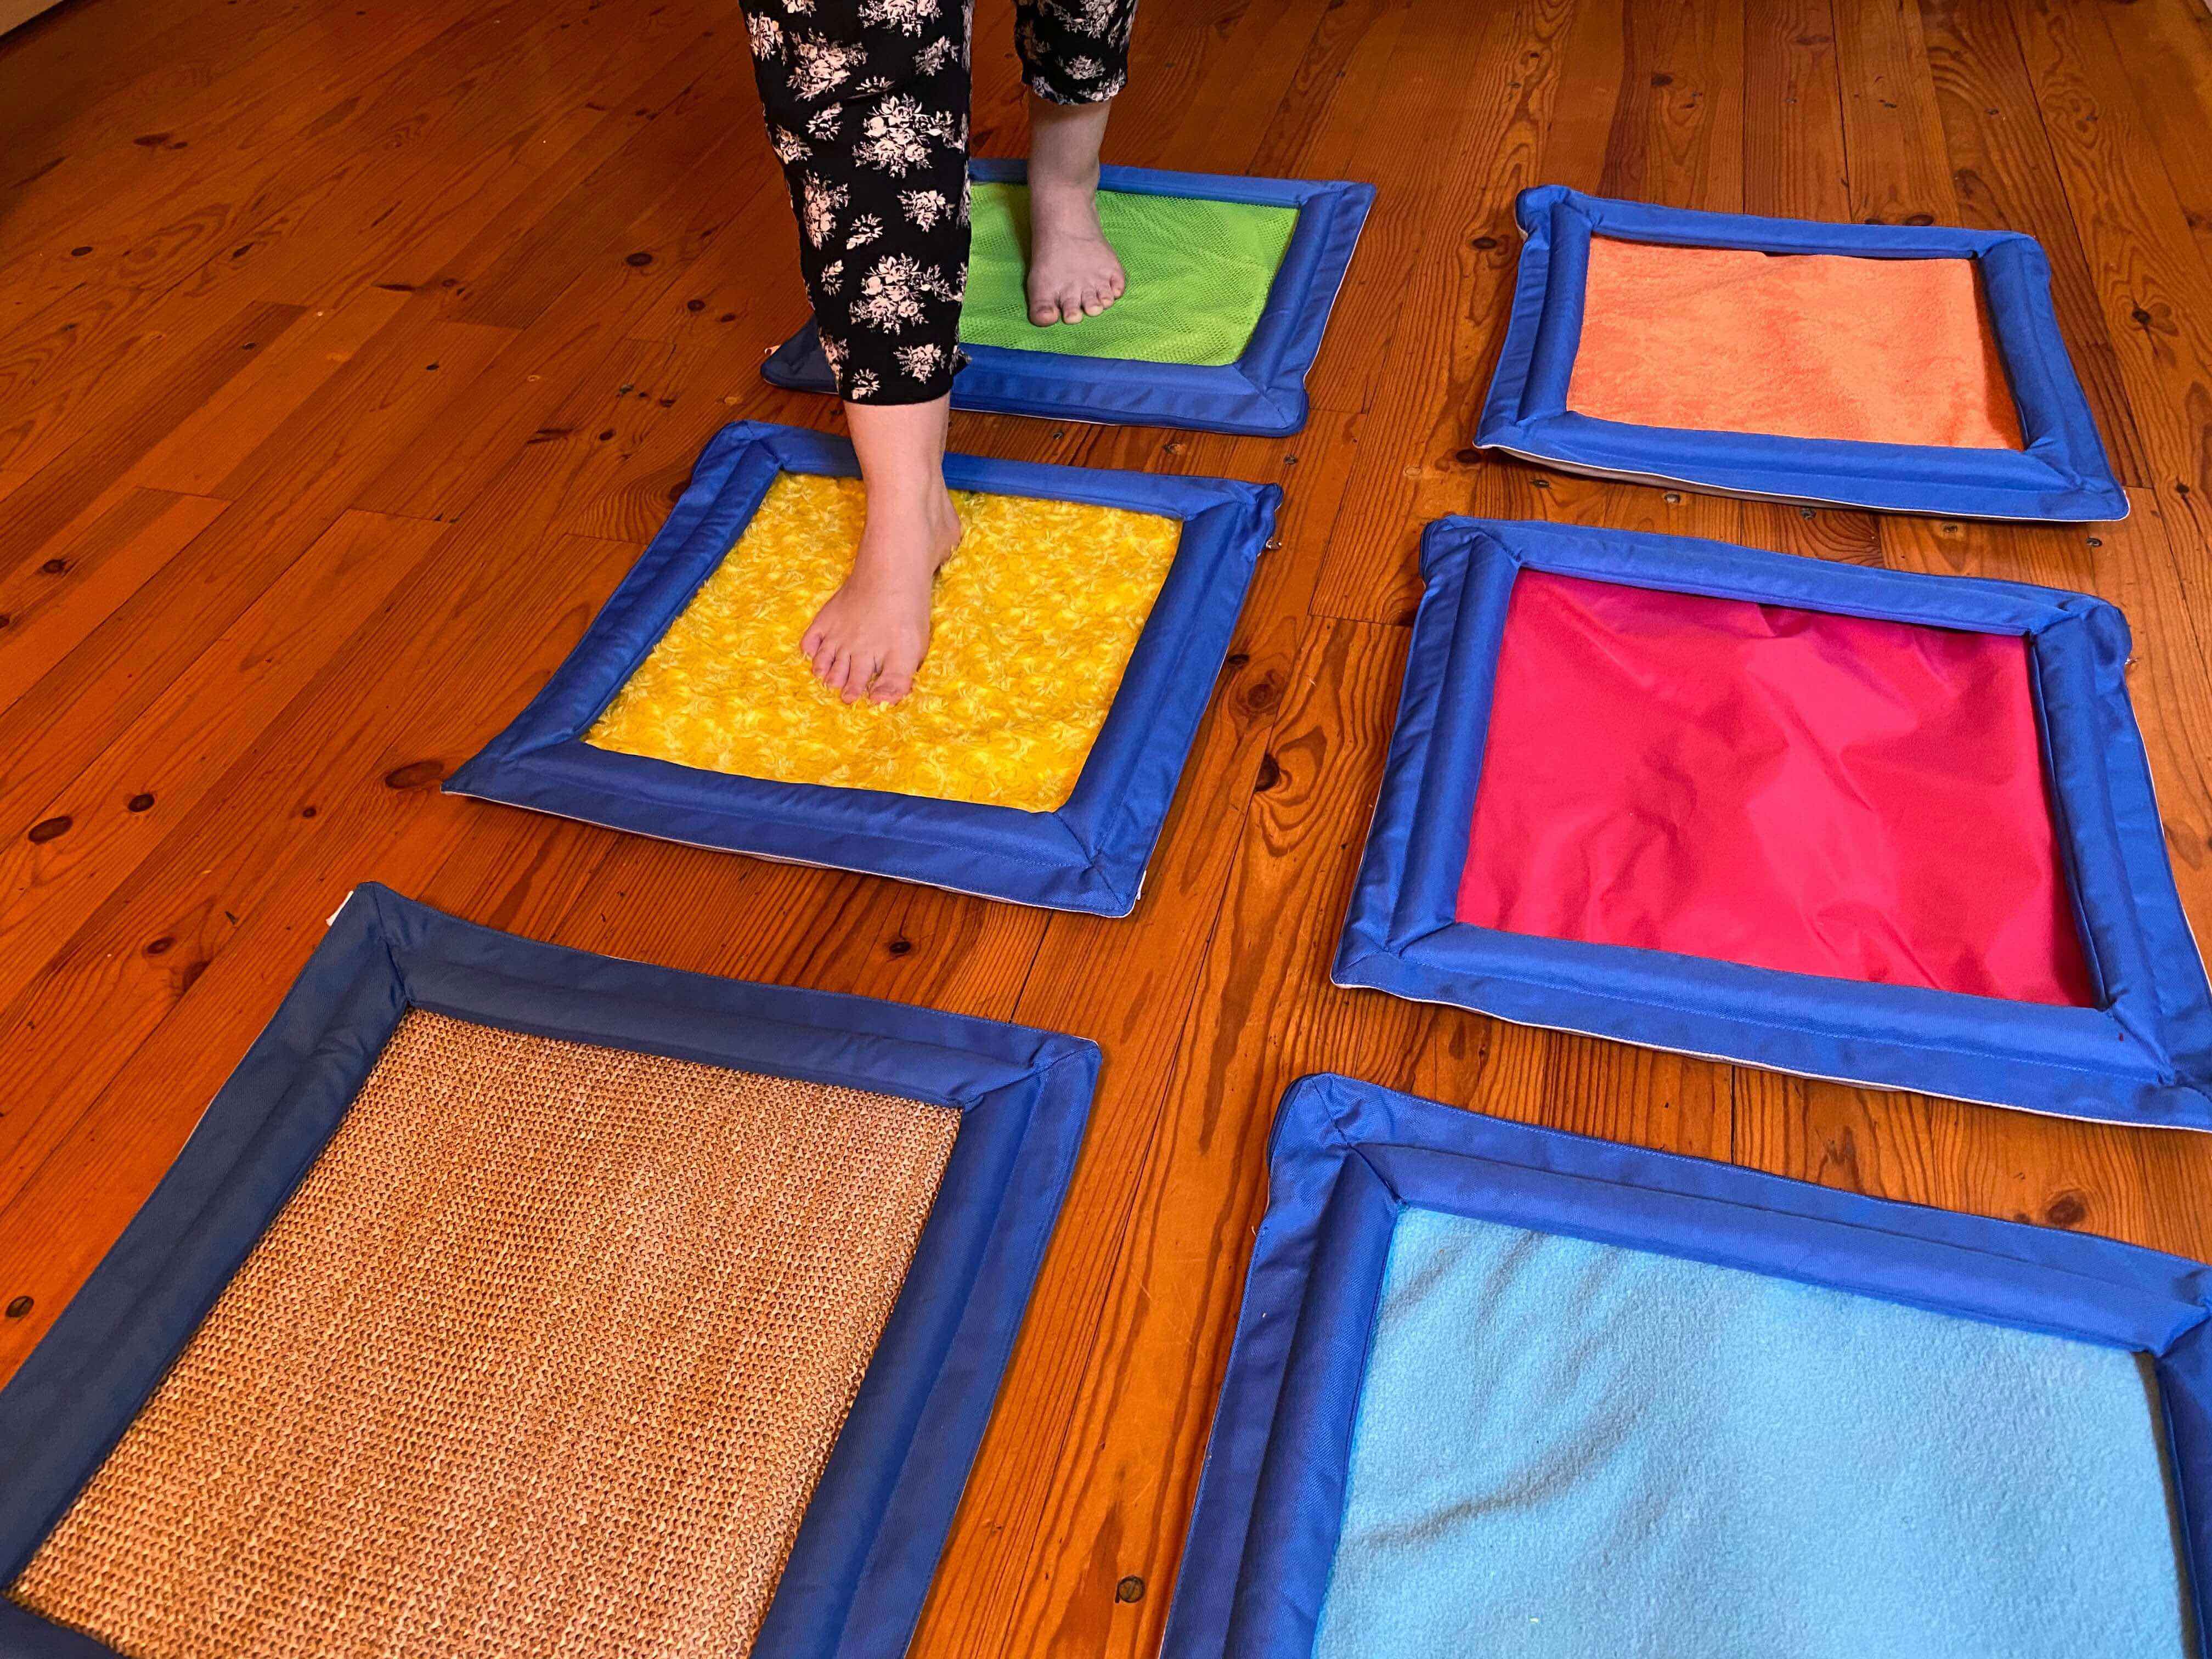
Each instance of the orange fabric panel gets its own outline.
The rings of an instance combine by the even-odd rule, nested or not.
[[[1753,250],[1668,246],[1597,237],[1591,241],[1583,323],[1567,401],[1570,410],[1596,418],[1644,426],[1929,446],[2017,450],[2025,447],[1974,261],[1960,258],[1887,259],[1834,255],[1772,255]]]

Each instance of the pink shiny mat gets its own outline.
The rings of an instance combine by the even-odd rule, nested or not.
[[[2095,992],[2076,936],[2051,814],[2025,640],[1638,588],[1528,570],[1517,577],[1503,641],[1485,760],[1455,913],[1460,921],[1526,934],[1649,948],[1791,971],[2062,1006],[2094,1006]]]

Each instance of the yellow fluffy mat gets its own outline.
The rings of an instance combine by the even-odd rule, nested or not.
[[[1099,730],[1180,542],[1179,521],[1122,509],[1014,496],[957,492],[964,538],[938,579],[932,650],[911,695],[897,705],[846,704],[817,683],[798,647],[807,623],[844,576],[864,523],[864,498],[857,480],[783,473],[775,481],[745,532],[585,738],[592,745],[705,769],[775,781],[846,787],[1042,811],[1065,804]]]

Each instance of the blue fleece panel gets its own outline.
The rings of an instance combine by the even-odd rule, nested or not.
[[[979,344],[965,348],[969,363],[956,378],[951,396],[955,409],[1114,424],[1146,425],[1267,436],[1285,436],[1302,429],[1310,412],[1306,380],[1375,194],[1373,185],[1353,182],[1258,179],[1109,166],[1101,170],[1101,187],[1112,191],[1296,208],[1298,220],[1254,332],[1237,362],[1219,367],[1076,356]],[[763,376],[779,387],[834,395],[834,381],[811,320],[765,361]],[[1026,161],[977,159],[969,167],[975,182],[1026,182]]]
[[[1161,1651],[1162,1659],[1976,1659],[2212,1658],[2212,1268],[2104,1238],[1892,1202],[1720,1164],[1540,1129],[1325,1074],[1300,1080],[1285,1097],[1269,1145],[1269,1187]]]
[[[1397,1221],[1352,1441],[1346,1514],[1315,1650],[1316,1659],[1436,1659],[1469,1654],[1547,1656],[1790,1655],[1794,1658],[2180,1659],[2195,1650],[2153,1380],[2137,1353],[1953,1317],[1761,1274],[1413,1208]]]

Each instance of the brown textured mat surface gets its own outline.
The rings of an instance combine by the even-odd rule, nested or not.
[[[953,1144],[958,1114],[911,1101],[495,1030],[416,1010],[405,1016],[343,1124],[128,1432],[9,1592],[15,1601],[141,1659],[321,1659],[357,1655],[740,1656],[749,1650],[815,1484],[895,1300]]]

